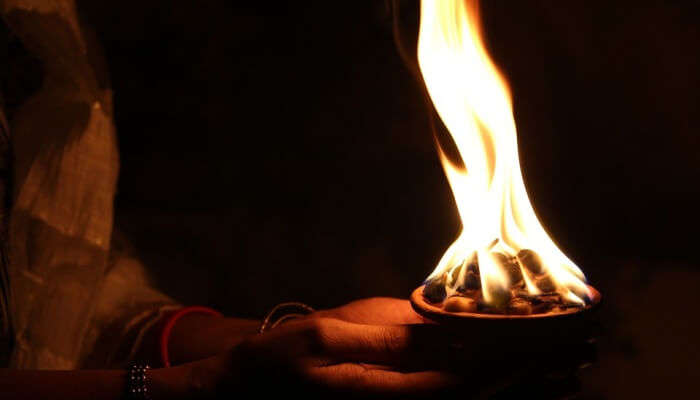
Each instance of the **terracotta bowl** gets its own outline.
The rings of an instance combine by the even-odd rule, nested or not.
[[[591,336],[591,331],[595,317],[595,312],[599,307],[601,300],[601,295],[595,288],[588,286],[592,295],[592,302],[584,308],[573,308],[566,311],[527,315],[517,315],[474,313],[457,313],[444,311],[440,304],[434,305],[426,301],[423,296],[423,285],[414,290],[410,297],[410,301],[415,311],[424,317],[439,324],[452,326],[458,329],[477,330],[487,335],[506,336],[512,339],[534,337],[541,338],[546,337],[554,339],[579,339]]]

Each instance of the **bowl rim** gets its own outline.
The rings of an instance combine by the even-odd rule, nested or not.
[[[597,307],[601,303],[602,296],[598,290],[587,284],[592,296],[591,303],[582,308],[572,308],[565,311],[536,314],[521,315],[503,314],[476,313],[464,312],[449,312],[424,300],[423,293],[423,289],[426,285],[421,285],[413,291],[410,297],[410,302],[414,310],[419,314],[427,318],[437,320],[453,319],[460,320],[524,320],[547,319],[553,319],[572,316],[587,312]]]

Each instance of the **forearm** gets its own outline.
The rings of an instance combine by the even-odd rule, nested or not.
[[[167,345],[167,350],[171,364],[176,365],[199,360],[219,354],[233,348],[247,337],[256,333],[259,327],[260,321],[192,313],[184,316],[177,320],[170,333]],[[136,359],[149,362],[153,366],[161,366],[161,336],[163,332],[163,323],[154,325],[146,334],[136,354]]]
[[[199,314],[189,314],[178,320],[171,333],[168,348],[172,365],[176,365],[205,358],[222,353],[233,348],[247,337],[256,334],[259,327],[259,321],[233,318],[228,318]]]
[[[46,399],[61,400],[119,400],[124,399],[126,383],[126,372],[121,370],[89,370],[67,371],[35,371],[4,369],[0,369],[0,392],[2,399],[15,400],[42,400]],[[179,400],[189,398],[190,392],[190,379],[188,369],[183,367],[153,370],[148,373],[150,381],[149,387],[153,400],[167,399]]]

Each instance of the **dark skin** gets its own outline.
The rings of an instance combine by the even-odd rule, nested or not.
[[[407,300],[391,298],[369,298],[352,302],[337,308],[318,311],[302,319],[291,321],[262,335],[257,335],[258,321],[195,315],[188,316],[175,332],[177,339],[171,348],[183,362],[204,358],[181,366],[188,369],[194,386],[204,395],[264,391],[271,383],[308,396],[315,394],[322,398],[336,397],[340,394],[372,394],[393,397],[431,397],[444,390],[474,393],[493,390],[529,375],[537,375],[552,369],[563,370],[579,364],[580,360],[570,354],[582,351],[582,342],[555,343],[548,339],[529,338],[527,344],[520,341],[503,342],[503,338],[493,338],[477,332],[451,328],[431,323],[416,313]],[[521,360],[512,364],[509,359]]]
[[[200,361],[188,364],[192,368],[195,379],[205,393],[234,391],[239,392],[245,388],[254,389],[261,377],[273,375],[282,380],[289,380],[285,386],[291,390],[295,387],[308,393],[311,388],[319,391],[338,390],[348,394],[354,392],[386,394],[419,393],[449,387],[455,383],[455,377],[450,374],[428,368],[405,368],[429,361],[424,350],[431,349],[432,359],[441,353],[437,347],[449,352],[449,347],[441,345],[446,329],[425,322],[423,318],[413,311],[408,301],[390,298],[370,298],[356,301],[334,309],[318,311],[307,317],[286,323],[263,335],[256,335],[259,322],[255,321],[197,315],[188,316],[174,333],[183,338],[187,336],[184,332],[196,330],[209,340],[194,346],[174,341],[171,348],[188,349],[180,357],[181,362],[215,354],[219,355]],[[280,378],[280,370],[288,376]],[[220,378],[222,371],[227,377]]]
[[[291,321],[264,334],[256,334],[257,321],[199,315],[185,316],[177,325],[173,333],[170,351],[174,361],[184,363],[173,367],[156,369],[150,372],[153,399],[181,399],[236,395],[251,389],[263,378],[296,385],[298,389],[389,394],[428,392],[454,385],[454,377],[447,373],[427,368],[403,369],[409,365],[421,365],[426,359],[424,349],[449,350],[439,339],[442,333],[440,326],[424,323],[405,300],[378,298],[357,301],[335,309],[320,311],[307,317]],[[0,390],[7,399],[120,399],[124,386],[124,371],[30,371],[0,370]],[[435,357],[442,352],[435,351],[430,354]]]
[[[171,357],[174,365],[201,359],[220,353],[225,350],[233,348],[246,338],[257,333],[260,323],[259,321],[234,318],[223,318],[200,314],[191,314],[182,318],[174,328],[170,345]],[[331,318],[359,324],[374,325],[395,325],[420,324],[425,322],[423,318],[414,312],[408,301],[392,298],[369,298],[355,301],[334,309],[318,311],[306,318]]]
[[[547,369],[575,367],[567,354],[578,350],[581,344],[542,342],[532,339],[527,343],[516,341],[510,343],[473,332],[456,331],[426,321],[413,311],[408,301],[389,298],[372,298],[355,301],[341,307],[316,312],[306,317],[290,321],[264,334],[257,334],[258,321],[193,314],[183,317],[172,332],[170,354],[177,366],[155,369],[149,372],[152,399],[228,398],[282,388],[288,393],[299,393],[306,397],[335,398],[351,395],[400,397],[434,397],[438,391],[454,390],[458,393],[480,393],[486,388],[499,387],[523,376],[540,374]],[[124,371],[23,371],[0,369],[0,391],[5,399],[121,399],[125,384]]]

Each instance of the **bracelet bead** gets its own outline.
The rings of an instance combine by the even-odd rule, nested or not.
[[[148,364],[141,362],[134,362],[128,367],[127,371],[126,394],[126,399],[131,400],[150,400],[149,381],[147,371],[151,369]]]

